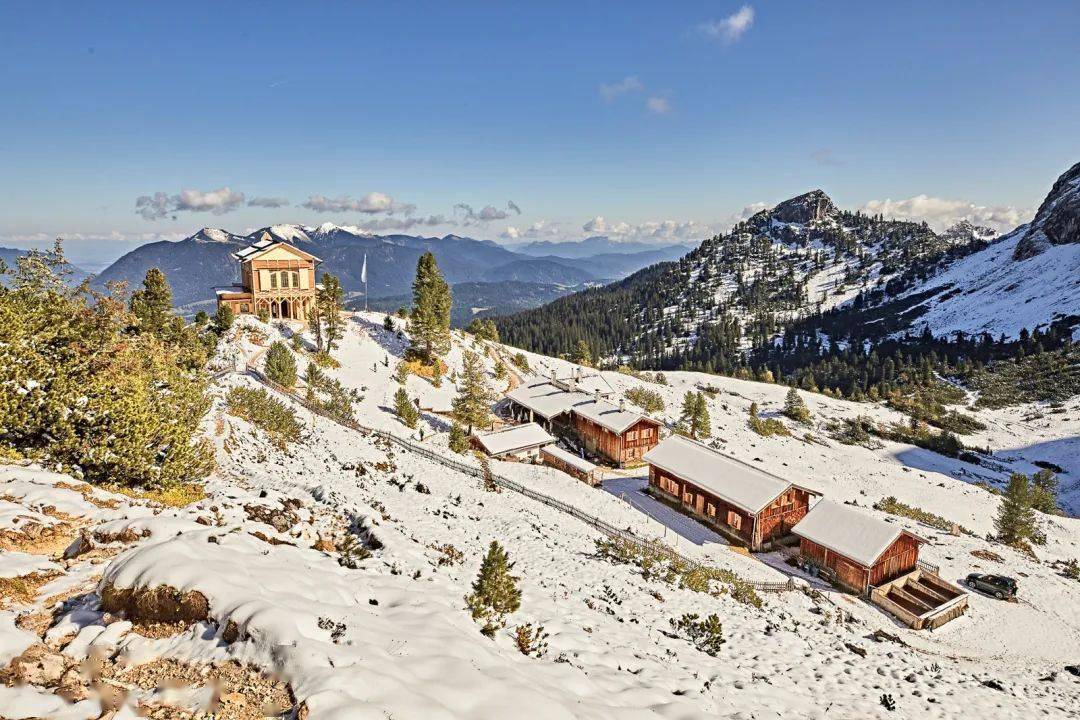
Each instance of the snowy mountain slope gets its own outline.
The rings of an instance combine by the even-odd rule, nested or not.
[[[104,676],[150,707],[168,700],[193,709],[217,696],[231,710],[275,696],[308,718],[642,718],[843,718],[1068,717],[1076,711],[1080,679],[1062,669],[1080,654],[1080,583],[1061,577],[1052,562],[1080,555],[1080,526],[1075,519],[1045,518],[1048,544],[1037,549],[1039,561],[985,540],[999,499],[956,475],[963,464],[890,442],[878,450],[840,445],[821,432],[826,419],[865,414],[898,419],[889,409],[807,394],[814,422],[788,438],[761,438],[745,425],[751,401],[771,415],[780,405],[786,388],[694,373],[669,373],[667,386],[612,372],[603,377],[618,393],[641,386],[662,394],[671,420],[686,389],[715,385],[709,404],[714,435],[726,453],[812,486],[930,538],[922,556],[952,581],[972,570],[1011,572],[1021,577],[1021,604],[972,595],[970,613],[931,633],[909,632],[869,605],[827,587],[765,595],[762,608],[699,592],[597,555],[597,530],[575,518],[512,492],[487,493],[475,478],[292,405],[306,433],[283,451],[250,424],[225,412],[223,397],[231,386],[259,387],[249,375],[225,374],[214,389],[215,404],[203,427],[217,449],[218,468],[205,500],[176,511],[90,490],[103,507],[84,499],[76,481],[36,469],[0,470],[0,494],[30,513],[57,507],[80,518],[67,532],[86,531],[93,546],[66,560],[47,554],[64,572],[0,616],[0,664],[22,653],[20,669],[38,682],[0,688],[5,717],[97,717],[102,707],[90,696],[73,706],[56,699],[50,667],[65,671],[87,657],[98,657]],[[332,375],[364,395],[356,411],[362,423],[419,439],[392,414],[394,364],[408,339],[383,329],[382,314],[351,315]],[[645,537],[663,537],[664,527],[615,494],[589,487],[550,468],[495,462],[492,469]],[[523,595],[521,607],[492,641],[481,635],[463,600],[492,538],[508,548]],[[198,617],[163,626],[100,608],[101,595],[166,586],[178,591]],[[753,580],[784,580],[794,571],[775,555],[747,556],[722,543],[696,544],[666,533],[680,551]],[[287,332],[244,318],[219,348],[216,367],[237,367]],[[975,532],[957,537],[868,507],[886,494],[950,518]],[[688,613],[719,616],[725,642],[716,658],[697,649],[671,625]],[[234,659],[276,674],[276,695],[249,674],[216,692],[206,673],[225,672]],[[513,627],[527,622],[544,626],[549,647],[542,657],[525,657],[514,644]],[[444,408],[453,391],[410,376],[405,386],[424,408]],[[340,542],[351,531],[366,541],[372,554],[352,569],[338,565]],[[425,410],[423,445],[446,454],[446,418]],[[1073,405],[1043,437],[1077,435],[1080,409]],[[571,364],[527,353],[532,372],[570,373]],[[448,364],[459,371],[464,349],[488,347],[456,333]],[[3,552],[0,565],[18,573],[29,567],[24,556]],[[1001,554],[1005,565],[971,555],[975,550]],[[48,652],[40,665],[25,654],[43,646]],[[870,640],[877,629],[902,642]],[[897,711],[880,702],[888,694]]]
[[[1022,259],[1014,259],[1021,242],[1027,237],[1028,228],[1024,225],[988,247],[956,261],[924,283],[913,287],[904,296],[923,294],[929,289],[938,288],[940,292],[916,306],[915,313],[922,311],[915,324],[916,328],[929,327],[934,336],[947,335],[960,331],[968,334],[989,333],[996,338],[1002,335],[1011,339],[1017,337],[1021,329],[1046,328],[1052,321],[1080,315],[1080,244],[1065,244],[1049,246],[1039,253]],[[1078,326],[1073,333],[1080,333]]]

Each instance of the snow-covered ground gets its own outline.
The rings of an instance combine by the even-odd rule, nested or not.
[[[487,493],[473,477],[294,407],[305,428],[304,439],[280,451],[252,426],[224,412],[220,398],[205,425],[220,461],[205,499],[184,509],[168,509],[91,489],[40,469],[0,467],[0,496],[8,505],[0,577],[35,576],[46,584],[0,606],[0,664],[22,654],[24,675],[34,648],[47,658],[37,677],[93,657],[104,669],[80,703],[71,706],[52,693],[61,680],[0,689],[0,716],[95,718],[102,707],[91,691],[124,688],[130,705],[175,702],[192,708],[215,697],[232,710],[261,696],[253,677],[217,692],[206,678],[157,691],[161,668],[224,667],[231,659],[274,672],[295,712],[308,718],[840,718],[1073,717],[1080,709],[1080,678],[1064,669],[1080,659],[1080,583],[1060,576],[1050,563],[1080,557],[1080,519],[1044,518],[1048,544],[1037,549],[1038,561],[981,538],[990,533],[999,498],[971,483],[973,470],[997,480],[1003,475],[896,443],[874,450],[837,444],[820,429],[826,419],[861,415],[898,420],[889,409],[805,394],[815,421],[789,438],[761,438],[745,425],[751,401],[768,414],[780,408],[786,388],[693,373],[669,373],[663,386],[615,373],[603,374],[618,393],[643,384],[663,395],[671,421],[686,390],[702,385],[719,390],[709,402],[715,440],[724,451],[883,517],[869,506],[886,495],[947,517],[975,533],[955,537],[904,519],[889,518],[931,539],[921,555],[954,582],[970,571],[1007,572],[1020,579],[1021,603],[1006,603],[973,594],[969,613],[932,633],[909,631],[864,601],[828,589],[765,594],[761,609],[671,584],[596,556],[597,531],[580,521],[512,492]],[[383,316],[371,313],[352,316],[332,375],[363,394],[357,417],[365,425],[416,437],[392,415],[393,372],[404,341],[382,329]],[[551,468],[497,462],[492,469],[645,537],[664,537],[666,527],[615,493],[589,487]],[[507,547],[523,594],[521,607],[492,641],[481,634],[462,601],[492,539]],[[1013,411],[979,412],[990,427],[977,439],[1029,463],[1027,446],[1066,442],[1080,434],[1080,410],[1074,400],[1051,424],[1024,431]],[[162,625],[102,612],[99,595],[162,586],[177,590],[192,617]],[[724,543],[680,538],[679,551],[753,580],[783,580],[791,570],[776,555],[748,556]],[[725,642],[716,658],[698,650],[670,625],[685,613],[720,616]],[[544,626],[549,647],[543,657],[525,657],[514,644],[513,627],[527,623]],[[444,409],[453,393],[449,378],[439,390],[415,376],[406,385],[424,408]],[[235,340],[220,350],[219,366],[233,367],[264,347],[238,327]],[[51,542],[17,542],[20,514],[60,526]],[[339,564],[341,542],[350,532],[366,539],[373,555],[352,569]],[[446,454],[446,418],[428,411],[424,444]],[[571,372],[570,364],[526,353],[533,372]],[[226,372],[218,381],[218,398],[233,384],[255,385],[253,378]],[[448,363],[454,371],[471,339],[458,335]],[[1053,455],[1077,473],[1075,453]],[[900,642],[872,640],[875,629],[897,636]],[[996,552],[1004,563],[973,556],[972,551]],[[262,326],[271,341],[280,331]]]

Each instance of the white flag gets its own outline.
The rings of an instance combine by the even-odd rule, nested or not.
[[[366,284],[367,280],[367,263],[366,254],[365,252],[363,259],[360,281]]]

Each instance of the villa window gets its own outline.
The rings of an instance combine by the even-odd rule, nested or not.
[[[278,277],[276,273],[272,273],[270,276],[270,284],[272,289],[278,288]]]
[[[242,304],[241,305],[241,313],[248,313],[249,311],[249,305],[246,303]]]
[[[292,288],[299,288],[299,274],[300,273],[296,272],[291,273],[292,279]]]

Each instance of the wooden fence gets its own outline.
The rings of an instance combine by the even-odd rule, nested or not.
[[[645,551],[662,554],[671,560],[681,562],[692,568],[708,567],[702,563],[686,556],[658,541],[642,539],[628,530],[618,528],[604,520],[557,499],[534,490],[513,480],[490,472],[491,480],[497,485],[570,515],[601,532],[605,536],[625,542]],[[262,384],[280,393],[284,394],[310,411],[347,428],[365,435],[378,437],[438,464],[479,479],[483,479],[484,474],[481,468],[446,456],[416,442],[389,432],[366,426],[354,420],[337,417],[299,395],[273,382],[253,365],[247,365],[247,372]],[[795,589],[795,582],[790,577],[787,581],[771,582],[746,581],[756,592],[781,592]]]

